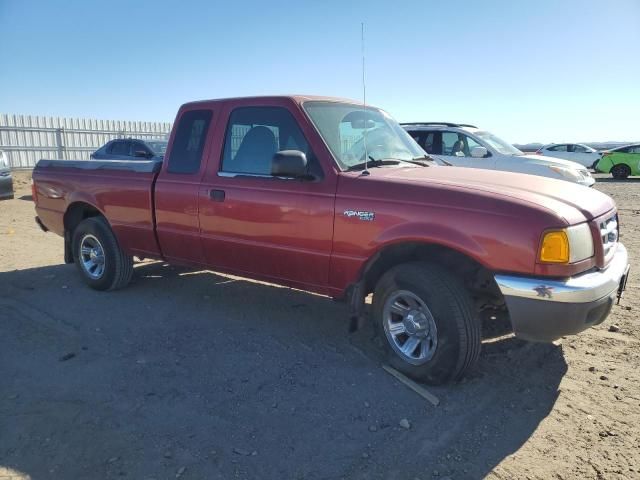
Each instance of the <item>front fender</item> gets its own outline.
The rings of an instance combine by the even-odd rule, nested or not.
[[[385,229],[376,236],[356,255],[334,251],[331,258],[330,281],[330,288],[334,296],[339,297],[343,296],[347,288],[360,280],[369,267],[374,264],[383,252],[395,246],[414,246],[419,245],[444,247],[466,256],[486,267],[489,254],[477,240],[455,228],[432,222],[408,222]]]
[[[479,243],[466,233],[446,225],[427,222],[413,222],[395,226],[383,231],[375,241],[377,252],[395,244],[408,243],[433,244],[455,250],[473,259],[486,267],[486,260],[488,253]]]

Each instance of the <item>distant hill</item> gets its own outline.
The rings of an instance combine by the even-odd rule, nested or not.
[[[640,143],[640,141],[634,142],[610,141],[605,142],[575,142],[587,145],[599,151],[611,149],[630,144],[636,144]],[[545,145],[541,143],[529,143],[527,144],[514,144],[514,148],[515,147],[524,152],[534,152]]]

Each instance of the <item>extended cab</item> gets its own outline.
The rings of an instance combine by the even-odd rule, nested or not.
[[[124,288],[133,275],[133,256],[201,267],[294,287],[349,301],[354,325],[365,318],[365,298],[373,292],[371,315],[395,366],[411,376],[433,384],[459,378],[478,359],[481,342],[481,316],[509,315],[515,335],[528,340],[548,341],[579,332],[604,320],[624,286],[628,265],[626,248],[618,241],[618,219],[613,201],[600,192],[571,183],[535,176],[437,165],[385,111],[346,100],[319,97],[285,96],[215,100],[189,103],[179,108],[164,161],[72,161],[40,160],[33,174],[37,221],[43,227],[65,237],[65,262],[75,263],[85,282],[97,290]]]

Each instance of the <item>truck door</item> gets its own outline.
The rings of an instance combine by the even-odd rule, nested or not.
[[[204,255],[209,265],[241,274],[245,273],[295,286],[321,290],[327,286],[332,244],[336,177],[323,171],[308,139],[310,131],[304,133],[299,121],[303,115],[295,108],[290,109],[274,100],[272,105],[256,106],[239,106],[224,115],[228,120],[225,130],[220,129],[221,158],[212,159],[200,190],[200,222]],[[271,165],[274,154],[280,150],[298,150],[304,152],[308,161],[309,173],[314,177],[306,180],[276,177],[271,176]]]
[[[213,120],[213,111],[208,109],[181,110],[176,120],[168,150],[155,186],[155,211],[157,235],[163,255],[166,259],[177,263],[198,264],[205,264],[200,238],[200,231],[198,215],[198,193],[204,169],[203,157],[208,152],[210,145],[208,132]]]

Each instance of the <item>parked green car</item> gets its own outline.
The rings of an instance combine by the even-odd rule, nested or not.
[[[597,172],[607,173],[611,173],[614,178],[619,179],[624,179],[631,175],[640,175],[640,144],[634,144],[620,147],[604,152],[602,157],[598,162],[595,168]]]

